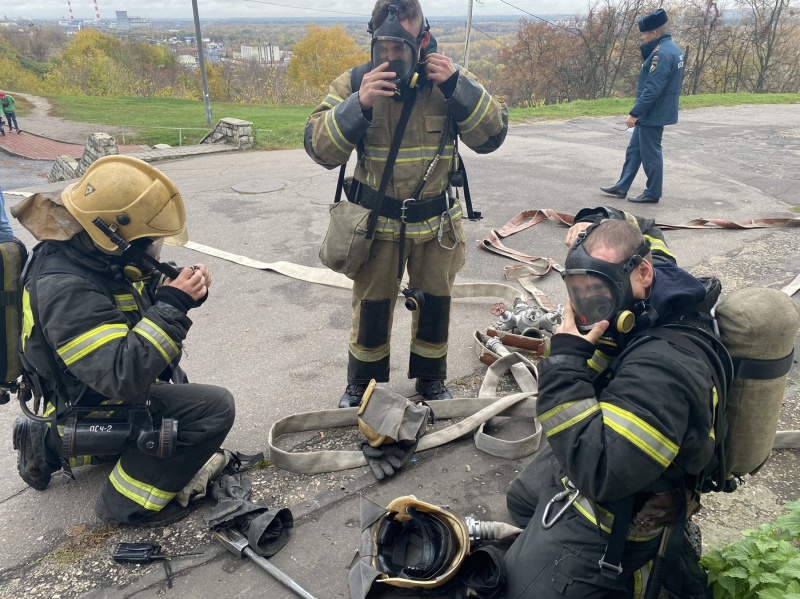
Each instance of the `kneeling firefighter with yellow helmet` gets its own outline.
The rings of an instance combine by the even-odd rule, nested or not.
[[[184,203],[177,188],[164,174],[144,162],[127,156],[107,156],[94,162],[79,181],[68,186],[61,195],[63,205],[36,194],[11,211],[41,242],[33,251],[23,274],[23,319],[21,347],[24,376],[36,394],[35,408],[43,397],[42,416],[30,410],[14,424],[14,448],[19,450],[18,469],[23,479],[34,488],[44,491],[55,471],[119,457],[96,503],[96,514],[105,521],[150,526],[169,524],[187,515],[188,507],[173,499],[220,446],[234,422],[233,396],[222,387],[188,383],[178,365],[182,344],[192,323],[186,313],[206,300],[211,277],[205,264],[179,270],[159,262],[158,254],[165,238],[182,244],[186,239]]]

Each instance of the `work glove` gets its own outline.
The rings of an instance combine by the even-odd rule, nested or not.
[[[361,449],[373,474],[379,482],[388,476],[392,476],[411,460],[416,449],[417,445],[417,439],[412,441],[401,441],[391,444],[384,444],[377,447],[372,447],[366,442],[361,442]]]
[[[271,509],[262,502],[250,502],[252,485],[249,476],[241,474],[222,474],[211,484],[211,496],[219,502],[205,518],[209,527],[215,530],[225,528],[235,527],[247,537],[249,545],[260,555],[270,557],[279,551],[288,541],[289,530],[293,525],[293,516],[288,508]]]

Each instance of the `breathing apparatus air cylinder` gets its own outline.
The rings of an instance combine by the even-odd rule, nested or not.
[[[792,366],[797,332],[800,327],[800,311],[790,297],[776,289],[754,287],[735,291],[718,303],[715,309],[721,339],[734,361],[735,375],[727,400],[728,429],[725,444],[728,475],[739,476],[755,473],[769,457],[775,438],[789,370]]]

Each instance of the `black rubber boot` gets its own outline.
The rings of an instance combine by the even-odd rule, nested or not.
[[[360,406],[363,395],[367,387],[366,384],[357,384],[348,384],[344,393],[339,402],[339,408],[357,407]]]
[[[452,396],[445,384],[444,380],[436,379],[417,379],[415,387],[416,391],[428,401],[437,400],[447,400],[452,399]]]
[[[37,459],[32,436],[32,421],[23,416],[16,419],[13,431],[13,448],[18,451],[17,469],[22,479],[30,486],[40,491],[45,490],[51,479],[51,474],[58,469],[42,460]],[[42,446],[45,439],[41,439]]]

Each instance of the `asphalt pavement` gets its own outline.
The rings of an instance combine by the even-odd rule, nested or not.
[[[464,151],[474,201],[484,220],[467,223],[468,261],[457,282],[504,282],[503,267],[511,262],[479,249],[477,241],[525,209],[548,208],[571,214],[586,206],[612,205],[668,224],[709,217],[743,222],[755,218],[797,216],[800,192],[800,111],[796,105],[752,106],[683,110],[679,125],[667,128],[664,136],[665,170],[664,196],[658,205],[637,206],[602,194],[597,187],[613,184],[621,171],[627,139],[623,117],[576,119],[514,126],[499,151],[483,157]],[[72,484],[55,481],[42,493],[27,487],[16,473],[10,430],[20,408],[13,404],[0,407],[0,473],[6,482],[0,491],[0,596],[174,597],[261,596],[282,599],[295,596],[253,565],[228,555],[202,529],[202,508],[187,522],[153,533],[138,529],[114,532],[82,550],[95,555],[91,568],[55,556],[79,531],[102,528],[93,511],[94,498],[109,468],[91,467],[78,470]],[[186,265],[203,262],[210,266],[214,280],[209,301],[189,315],[194,320],[182,364],[191,380],[227,386],[237,400],[237,420],[224,446],[249,453],[264,449],[269,425],[290,414],[334,407],[345,386],[350,305],[349,291],[301,282],[272,272],[259,271],[182,248],[165,248],[165,257]],[[348,597],[346,569],[358,544],[358,497],[362,494],[381,504],[407,493],[485,519],[507,520],[503,490],[527,460],[502,460],[480,453],[468,439],[417,455],[417,460],[389,482],[376,485],[364,467],[339,478],[326,475],[293,477],[272,468],[258,474],[264,485],[282,481],[303,490],[280,495],[298,518],[289,543],[272,561],[320,599]],[[319,267],[317,253],[325,233],[337,174],[315,165],[302,150],[200,156],[157,164],[179,186],[185,199],[192,241],[265,262],[286,261]],[[698,275],[719,275],[727,292],[748,285],[784,286],[800,272],[800,237],[795,229],[753,229],[749,230],[680,230],[667,233],[668,242],[682,266]],[[798,451],[783,451],[737,495],[706,500],[706,543],[734,538],[740,530],[772,518],[784,502],[798,498]],[[113,542],[146,537],[163,540],[194,534],[204,555],[172,562],[176,584],[168,590],[160,566],[128,571],[120,587],[106,573],[117,566],[108,558]],[[497,297],[455,301],[450,327],[449,381],[459,384],[485,372],[471,347],[471,335],[496,320],[489,312]],[[547,221],[507,239],[507,245],[535,255],[564,259],[563,229]],[[410,315],[399,302],[395,314],[390,389],[408,397],[415,393],[406,373]],[[782,427],[800,429],[800,377],[795,363],[786,396]],[[557,304],[567,298],[558,275],[548,274],[536,284]],[[56,193],[63,183],[16,191]],[[27,244],[33,239],[12,218],[12,225]],[[21,197],[4,188],[7,206]],[[639,194],[644,183],[641,173],[630,193]]]

